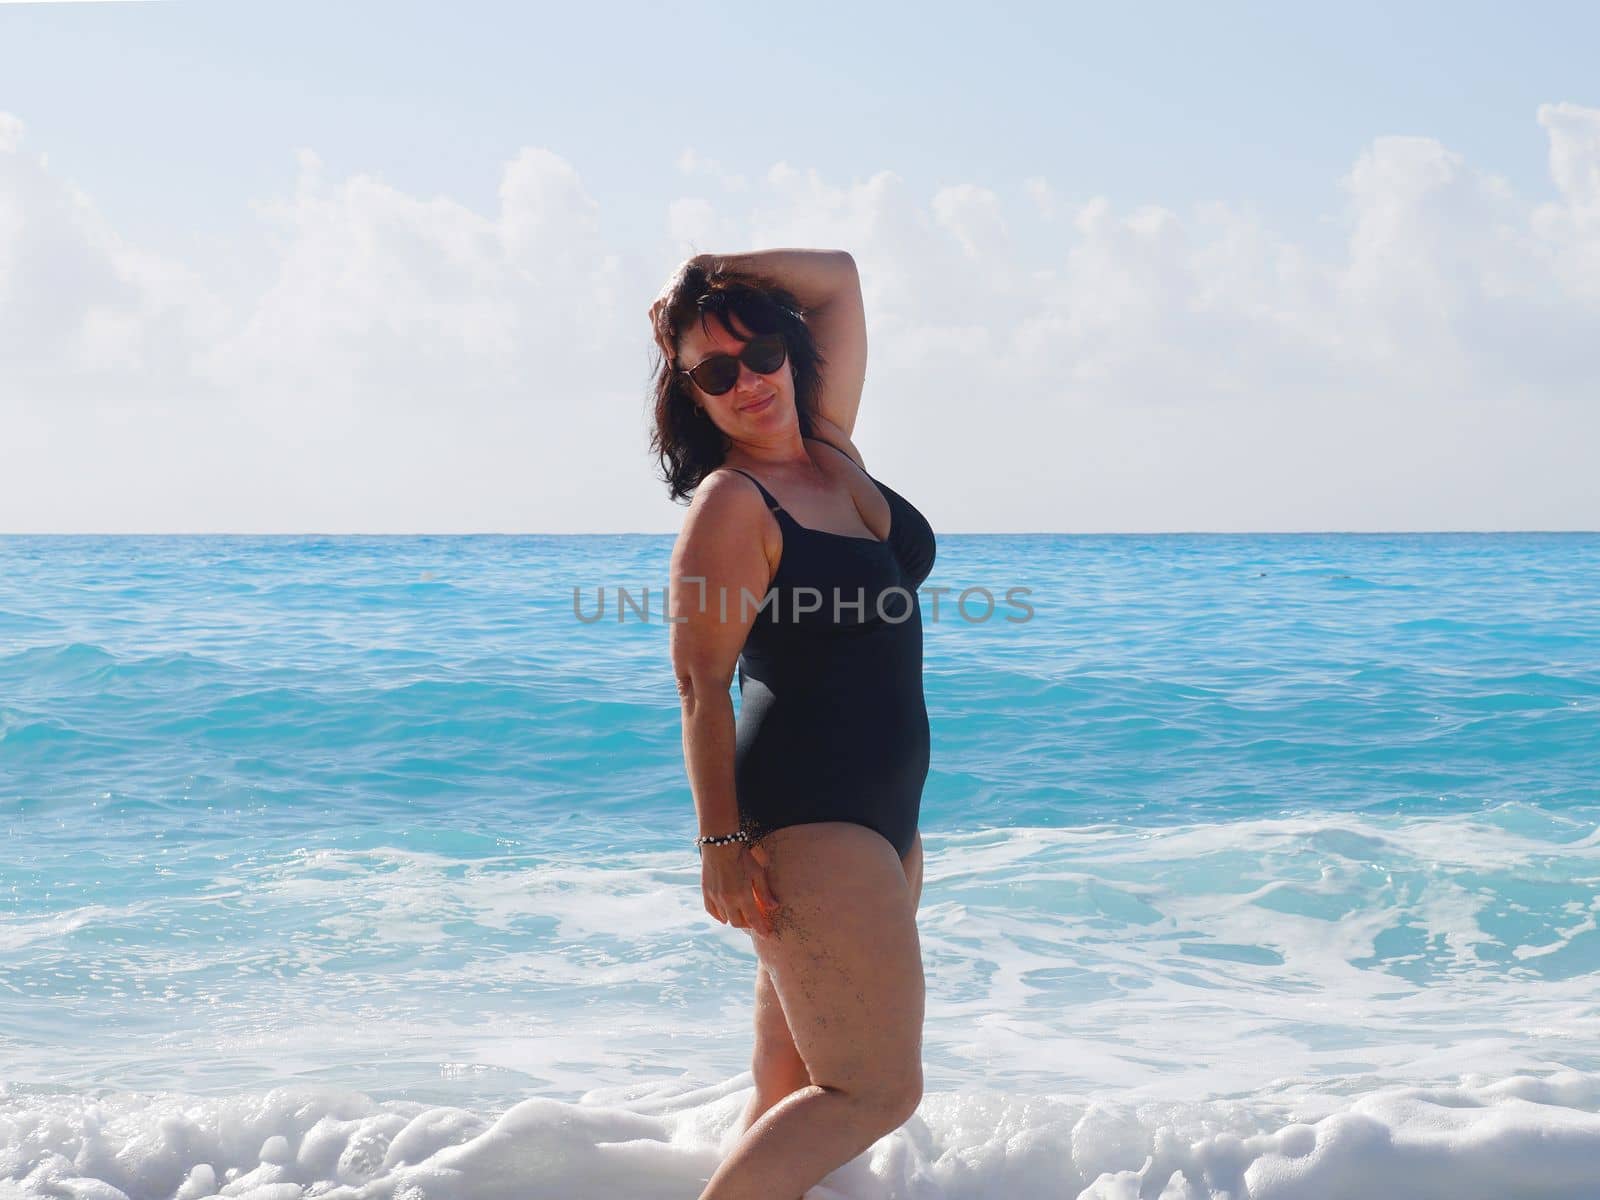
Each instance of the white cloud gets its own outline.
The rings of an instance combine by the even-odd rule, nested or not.
[[[668,206],[666,225],[676,254],[680,260],[696,254],[721,250],[737,244],[739,235],[737,221],[720,213],[712,202],[704,197],[693,196],[676,198]]]
[[[1551,175],[1561,195],[1561,201],[1540,206],[1533,215],[1536,232],[1559,252],[1558,269],[1567,288],[1593,299],[1600,298],[1600,110],[1583,108],[1572,104],[1542,105],[1537,116],[1547,131]]]
[[[24,150],[25,130],[20,119],[0,112],[0,361],[24,378],[43,371],[76,377],[141,372],[170,364],[172,351],[186,352],[190,339],[214,328],[211,302],[197,272],[126,244],[82,192],[51,173],[42,157]]]
[[[933,195],[931,206],[935,217],[940,226],[955,238],[968,258],[979,260],[997,257],[1007,252],[1009,237],[999,198],[993,191],[969,184],[941,188]]]
[[[1024,188],[1028,196],[1035,204],[1041,216],[1048,219],[1057,216],[1064,201],[1056,190],[1043,177],[1030,177],[1024,181]]]
[[[686,148],[675,161],[679,171],[685,175],[700,175],[712,177],[727,191],[744,192],[750,187],[748,178],[743,174],[730,170],[717,160],[701,155],[692,148]]]
[[[892,170],[847,183],[779,162],[752,184],[687,149],[678,169],[720,187],[720,196],[663,197],[661,254],[644,263],[610,249],[603,198],[590,195],[574,165],[543,149],[525,148],[504,166],[495,212],[408,194],[368,175],[330,180],[314,152],[302,151],[289,193],[259,206],[270,272],[241,282],[209,262],[173,263],[127,244],[89,200],[26,149],[22,122],[0,113],[0,529],[672,529],[676,520],[645,460],[646,305],[681,255],[793,244],[847,247],[860,263],[874,342],[857,438],[876,473],[916,498],[940,529],[1365,528],[1600,527],[1600,492],[1590,480],[1600,414],[1591,401],[1600,281],[1600,112],[1565,103],[1540,108],[1558,199],[1537,205],[1430,138],[1376,138],[1333,191],[1349,238],[1339,254],[1320,254],[1221,204],[1182,214],[1153,203],[1124,210],[1036,175],[1010,196],[959,182],[920,197]]]
[[[24,127],[22,122],[12,114],[6,113],[0,113],[0,153],[14,153],[19,150],[23,139]]]

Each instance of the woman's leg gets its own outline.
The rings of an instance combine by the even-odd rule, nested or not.
[[[791,1093],[811,1083],[805,1064],[796,1048],[781,1006],[780,999],[765,963],[758,963],[755,992],[755,1040],[752,1058],[754,1090],[738,1125],[740,1137],[775,1104]]]
[[[738,1125],[740,1137],[778,1101],[812,1081],[796,1046],[776,988],[765,963],[758,963],[755,988],[755,1033],[752,1063],[754,1090]],[[900,860],[910,890],[913,911],[919,905],[923,876],[923,858],[920,831],[912,846]]]
[[[856,823],[826,822],[781,828],[768,834],[769,876],[781,904],[770,936],[751,931],[754,944],[780,1000],[795,1047],[812,1081],[781,1099],[752,1125],[712,1177],[700,1200],[761,1200],[798,1195],[908,1120],[921,1098],[924,983],[912,891],[905,867],[882,835]]]

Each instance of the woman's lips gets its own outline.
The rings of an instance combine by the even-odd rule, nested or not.
[[[745,406],[739,410],[745,413],[757,413],[767,408],[775,397],[770,395],[759,402]]]

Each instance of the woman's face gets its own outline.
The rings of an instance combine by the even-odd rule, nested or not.
[[[795,420],[794,386],[791,363],[787,355],[782,366],[770,375],[758,374],[741,361],[738,379],[734,387],[721,395],[709,395],[690,379],[684,381],[694,401],[703,407],[709,418],[731,438],[740,439],[773,431]],[[723,353],[737,356],[752,334],[734,317],[733,332],[714,314],[706,319],[704,330],[697,319],[679,336],[677,366],[684,370],[691,369],[711,355]]]

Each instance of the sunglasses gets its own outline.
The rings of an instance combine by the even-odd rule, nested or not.
[[[710,355],[691,369],[679,369],[679,373],[688,375],[698,387],[708,395],[722,395],[732,390],[740,374],[739,365],[741,361],[757,374],[768,375],[780,369],[786,360],[786,346],[781,333],[756,335],[743,347],[737,356],[721,353]]]

